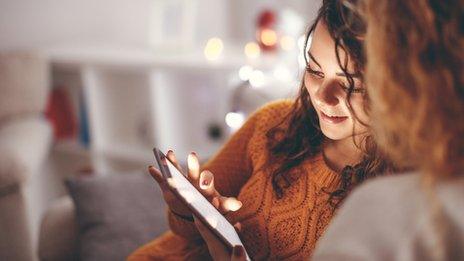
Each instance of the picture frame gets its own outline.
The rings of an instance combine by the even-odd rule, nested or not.
[[[197,25],[197,16],[198,0],[153,0],[151,7],[149,33],[149,40],[150,46],[156,50],[170,51],[188,50],[194,46],[196,25]]]

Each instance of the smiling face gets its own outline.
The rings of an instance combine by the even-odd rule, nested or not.
[[[347,71],[352,77],[354,81],[354,88],[348,101],[348,90],[350,85],[346,76],[338,62],[335,50],[335,43],[324,23],[319,22],[314,30],[311,45],[308,54],[308,63],[305,75],[304,82],[310,96],[312,104],[317,112],[322,133],[328,138],[332,140],[342,140],[353,136],[366,133],[367,127],[360,122],[367,124],[370,120],[364,109],[364,87],[359,76],[354,74],[354,65],[349,61]],[[340,61],[344,62],[344,51],[339,51]],[[349,104],[351,105],[352,110],[351,112]]]

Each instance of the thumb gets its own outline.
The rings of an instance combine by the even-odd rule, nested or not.
[[[237,245],[233,247],[231,261],[241,261],[246,260],[245,251],[242,245]]]

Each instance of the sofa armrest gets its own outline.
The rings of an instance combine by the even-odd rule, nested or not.
[[[45,119],[37,115],[33,115],[26,118],[21,118],[7,122],[0,127],[0,189],[13,186],[24,182],[29,178],[28,175],[38,173],[38,170],[46,158],[48,153],[52,138],[52,131],[50,126]]]
[[[65,196],[54,202],[50,208],[46,212],[41,222],[39,241],[39,257],[41,261],[57,260],[77,260],[77,232],[78,234],[77,221],[75,215],[75,207],[73,201],[69,196]]]

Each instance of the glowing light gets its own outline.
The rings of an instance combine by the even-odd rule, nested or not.
[[[258,44],[254,42],[250,42],[246,44],[244,49],[245,55],[249,58],[253,59],[259,57],[260,53],[260,48]]]
[[[239,78],[243,81],[248,81],[253,71],[253,69],[252,67],[248,65],[245,65],[241,67],[239,71]]]
[[[245,120],[245,116],[241,113],[237,112],[230,112],[226,114],[225,120],[227,125],[234,130],[239,129],[243,124]]]
[[[274,69],[273,74],[275,78],[285,82],[288,81],[292,80],[291,72],[290,71],[286,66],[280,65]]]
[[[264,85],[265,79],[264,74],[262,71],[258,70],[254,70],[250,76],[249,80],[252,87],[261,87]]]
[[[277,42],[277,35],[275,31],[269,29],[265,29],[261,31],[260,39],[263,44],[267,46],[274,46]]]
[[[223,51],[224,46],[222,40],[218,38],[212,38],[210,39],[209,39],[204,49],[204,54],[207,60],[217,60],[221,55]]]
[[[295,45],[295,41],[293,37],[289,36],[283,36],[280,40],[280,45],[282,49],[286,51],[290,51],[294,49]]]

